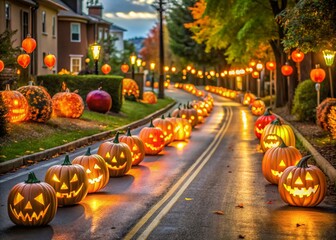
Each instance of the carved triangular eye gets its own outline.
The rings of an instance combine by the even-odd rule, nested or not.
[[[72,183],[73,182],[77,182],[78,180],[77,174],[74,174],[74,175],[70,182]]]
[[[132,149],[133,151],[137,151],[138,149],[137,145],[134,145]]]
[[[15,198],[14,201],[14,207],[16,205],[24,199],[24,197],[19,193],[18,193]]]
[[[88,169],[87,168],[86,173],[90,174],[92,172],[90,171],[92,170]]]
[[[101,167],[96,164],[94,165],[94,169],[101,169]]]
[[[151,134],[150,133],[149,138],[153,138],[153,134]]]
[[[29,200],[25,207],[25,209],[32,209],[32,206]]]
[[[282,159],[279,165],[279,166],[286,167],[286,165]]]
[[[287,178],[287,180],[290,179],[292,179],[292,172],[290,172]]]
[[[120,157],[121,158],[125,158],[125,156],[123,152],[121,152]]]
[[[52,180],[56,182],[60,182],[60,181],[56,175],[55,173],[52,178]]]
[[[63,183],[61,187],[62,190],[67,190],[68,189],[67,185],[63,182]]]
[[[299,176],[295,182],[295,184],[302,185],[303,183],[300,177]]]
[[[110,153],[108,151],[105,156],[106,158],[110,158]]]
[[[305,180],[309,180],[312,181],[313,179],[313,178],[309,172],[307,172],[306,175]]]
[[[40,194],[36,197],[34,198],[35,200],[43,205],[44,205],[43,193],[42,195],[42,193]]]
[[[117,161],[115,157],[115,155],[112,160],[113,163],[117,163]]]

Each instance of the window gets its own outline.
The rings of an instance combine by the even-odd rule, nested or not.
[[[52,36],[55,37],[56,37],[56,16],[53,16],[52,19]]]
[[[28,28],[29,20],[29,13],[24,11],[22,13],[22,40],[26,38],[29,32],[29,26]]]
[[[71,23],[71,42],[80,42],[81,38],[80,40],[80,24],[78,23]]]
[[[71,57],[70,70],[71,72],[75,72],[76,73],[80,72],[81,68],[81,58],[79,57]]]
[[[5,14],[6,28],[8,31],[11,27],[11,8],[9,3],[5,3]]]
[[[43,68],[47,68],[47,67],[44,62],[44,57],[45,59],[46,54],[44,51],[42,54],[42,66]]]
[[[42,33],[46,33],[46,13],[44,10],[42,13],[42,21],[41,19],[42,23]]]
[[[98,33],[98,40],[100,40],[104,39],[104,33],[103,28],[99,28]]]

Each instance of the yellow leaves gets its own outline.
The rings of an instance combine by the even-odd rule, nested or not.
[[[192,201],[194,199],[192,198],[187,198],[186,196],[185,200],[188,201]]]
[[[43,148],[39,148],[40,151],[46,150]]]
[[[4,155],[0,155],[0,158],[8,158]]]

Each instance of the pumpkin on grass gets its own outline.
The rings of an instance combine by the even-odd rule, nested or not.
[[[143,98],[142,102],[144,103],[153,104],[157,103],[157,98],[155,94],[152,92],[148,91],[143,93]]]
[[[48,183],[42,182],[38,180],[33,172],[28,174],[28,179],[24,182],[16,184],[10,191],[8,197],[7,206],[8,214],[12,222],[18,225],[29,226],[40,226],[48,224],[54,217],[56,213],[57,209],[57,199],[55,190]]]
[[[89,147],[86,152],[85,155],[76,157],[72,162],[72,164],[78,164],[84,167],[86,173],[88,178],[88,193],[92,193],[98,191],[106,186],[109,180],[109,173],[108,168],[105,161],[100,155],[96,154],[91,154],[90,149]]]
[[[312,165],[308,165],[307,162],[311,156],[307,155],[300,160],[296,166],[291,166],[286,169],[282,175],[279,181],[278,189],[282,200],[290,205],[296,206],[307,207],[312,207],[317,205],[322,202],[326,195],[327,187],[326,178],[323,172],[317,167]]]
[[[47,171],[45,177],[45,181],[51,185],[55,189],[58,202],[58,206],[62,206],[73,205],[78,203],[85,198],[88,192],[88,179],[84,167],[78,164],[71,164],[70,160],[67,154],[64,161],[61,165],[55,165],[50,167]]]
[[[52,98],[52,103],[53,113],[54,115],[59,117],[74,118],[78,118],[83,114],[84,108],[84,104],[83,100],[80,95],[74,92],[70,92],[68,88],[67,88],[65,92],[60,92],[55,94]]]
[[[145,154],[145,150],[143,141],[137,136],[136,135],[132,135],[130,131],[130,128],[128,127],[126,135],[123,135],[119,137],[119,141],[127,144],[129,147],[131,151],[132,159],[132,166],[136,166],[137,165],[144,160]]]
[[[143,141],[145,149],[145,153],[148,155],[155,155],[162,151],[164,147],[165,144],[164,135],[163,131],[159,128],[154,126],[153,123],[152,119],[151,119],[149,127],[146,127],[142,128],[139,134],[140,139]]]

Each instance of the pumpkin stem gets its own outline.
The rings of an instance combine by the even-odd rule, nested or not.
[[[91,147],[89,147],[86,152],[85,155],[86,156],[90,156],[91,155],[90,148]]]
[[[126,135],[128,136],[132,136],[130,130],[130,126],[129,128],[128,126]]]
[[[164,114],[162,114],[161,119],[165,119]]]
[[[71,163],[68,155],[66,155],[65,158],[64,163],[63,161],[62,165],[73,165]]]
[[[306,156],[305,156],[298,162],[296,166],[300,168],[307,168],[309,167],[307,162],[308,160],[311,156],[312,155],[308,155]]]
[[[6,84],[5,91],[10,91],[10,84]]]
[[[31,184],[34,183],[40,183],[40,180],[38,180],[34,173],[35,172],[30,172],[28,175],[28,179],[24,182],[27,183]]]
[[[262,115],[267,116],[273,115],[272,114],[270,111],[273,109],[271,107],[267,107],[264,114]]]
[[[271,124],[276,125],[277,125],[281,126],[282,124],[280,119],[278,118],[277,118],[271,122]]]
[[[171,118],[171,113],[169,112],[167,117],[170,118]]]
[[[280,142],[279,147],[284,148],[288,147],[287,146],[283,140],[279,135],[278,137]]]
[[[119,132],[117,132],[114,139],[113,143],[119,143]]]

